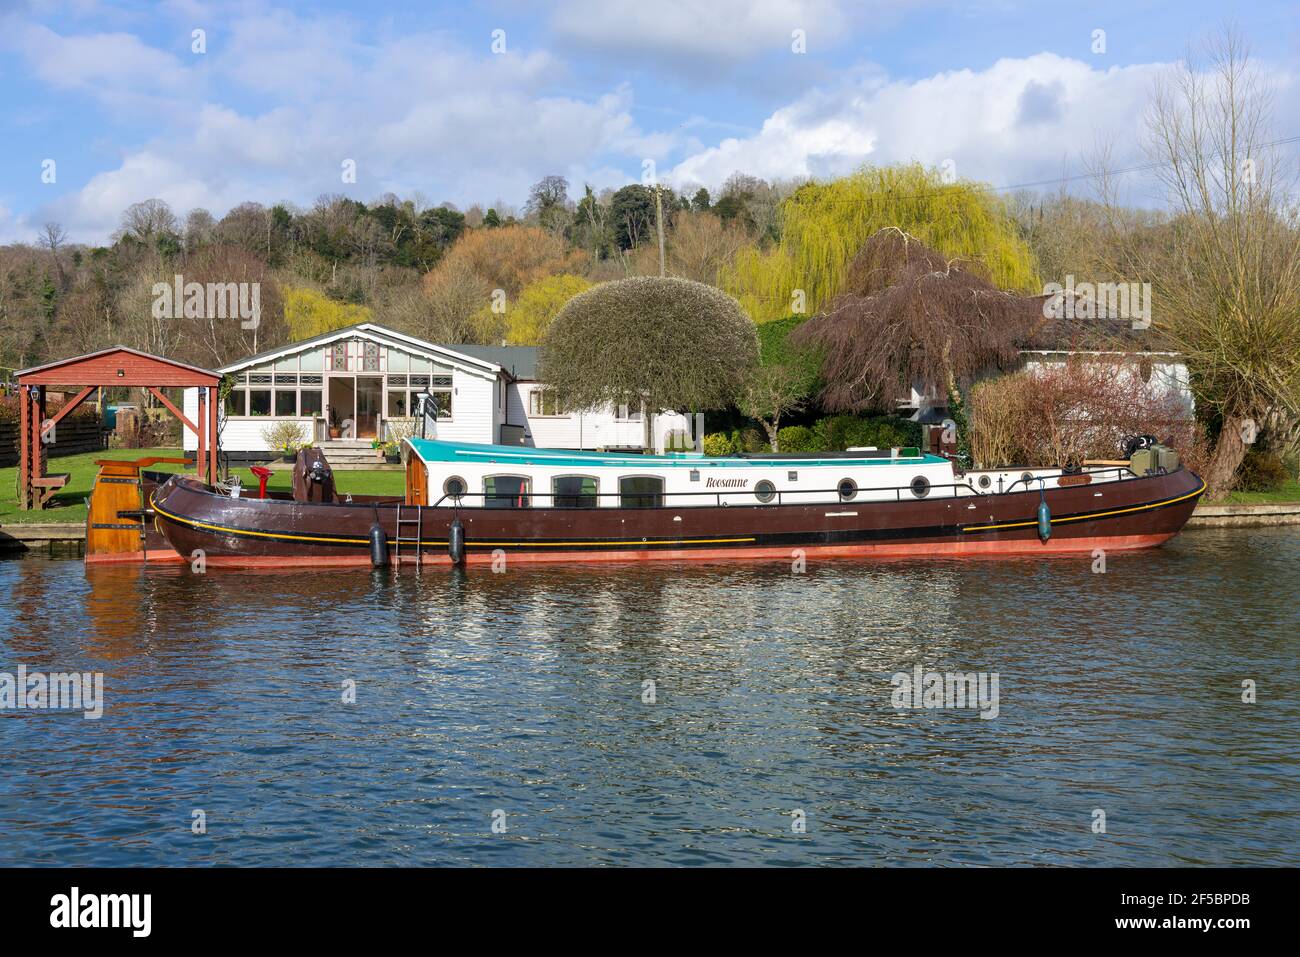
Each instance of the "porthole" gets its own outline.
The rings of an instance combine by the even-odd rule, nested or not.
[[[910,484],[910,489],[915,498],[919,499],[923,499],[927,496],[930,489],[930,481],[924,476],[915,476]]]
[[[466,493],[467,487],[465,480],[457,476],[452,476],[445,480],[443,487],[443,491],[446,496],[455,499],[459,499]]]
[[[1033,474],[1027,471],[1021,474],[1020,480],[1027,485],[1031,484],[1033,482],[1034,478]]]
[[[856,496],[858,489],[855,481],[850,478],[844,478],[838,484],[838,490],[840,501],[852,501]]]
[[[754,489],[754,493],[758,501],[765,504],[770,502],[775,498],[776,494],[775,486],[771,481],[765,480],[761,480],[756,485]]]
[[[978,480],[978,484],[981,489],[988,489],[992,484],[992,480],[990,476],[986,475],[981,475]]]

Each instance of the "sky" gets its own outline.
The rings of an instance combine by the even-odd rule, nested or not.
[[[1275,96],[1278,137],[1300,135],[1300,3],[1271,0],[1242,3],[989,0],[963,3],[932,0],[574,0],[549,4],[516,0],[464,3],[241,0],[0,0],[0,242],[34,242],[44,222],[60,222],[74,243],[108,242],[126,205],[161,197],[181,216],[199,206],[219,217],[239,202],[311,204],[324,193],[370,201],[390,192],[428,202],[522,208],[530,185],[550,173],[568,178],[571,196],[655,177],[679,189],[717,188],[736,170],[771,179],[838,176],[866,164],[919,160],[1001,188],[1081,176],[1099,144],[1108,143],[1115,166],[1140,165],[1142,120],[1154,78],[1229,22],[1243,34]],[[1135,174],[1129,201],[1159,206],[1151,181]]]

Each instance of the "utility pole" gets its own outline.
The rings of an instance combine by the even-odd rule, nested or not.
[[[666,274],[665,267],[665,247],[663,225],[663,216],[660,185],[655,183],[655,196],[659,257],[659,275],[662,279]]]

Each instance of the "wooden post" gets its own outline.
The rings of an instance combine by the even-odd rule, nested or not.
[[[206,432],[207,428],[206,407],[206,397],[207,389],[201,386],[196,389],[198,405],[197,412],[197,426],[195,430],[197,437],[197,451],[195,463],[195,477],[200,480],[204,480],[206,469]]]
[[[20,414],[19,418],[20,452],[17,497],[20,510],[27,510],[31,508],[32,490],[30,469],[31,463],[31,446],[32,437],[30,433],[31,411],[30,386],[20,386],[19,393]]]
[[[40,426],[45,420],[45,386],[36,386],[36,399],[31,404],[31,479],[29,483],[31,490],[31,508],[41,508],[40,493],[35,484],[45,472],[45,444],[40,437]]]
[[[217,406],[219,392],[217,387],[208,387],[208,413],[210,425],[208,454],[210,458],[209,483],[214,485],[218,479],[218,447],[219,443]]]

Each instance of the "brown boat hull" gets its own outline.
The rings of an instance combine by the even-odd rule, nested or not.
[[[537,562],[752,559],[864,558],[1043,555],[1155,547],[1181,531],[1205,486],[1192,472],[1180,470],[1144,478],[1052,489],[1045,494],[1052,513],[1051,536],[1041,541],[1036,520],[1039,492],[887,502],[632,509],[610,508],[424,508],[420,540],[423,562],[448,563],[449,524],[458,517],[465,531],[465,561],[474,563],[498,560]],[[376,522],[384,530],[391,559],[396,554],[397,502],[319,504],[222,496],[190,478],[175,478],[153,495],[156,525],[182,558],[201,551],[207,564],[252,567],[371,564],[369,531]],[[415,548],[404,540],[400,550],[402,560],[414,560]]]

